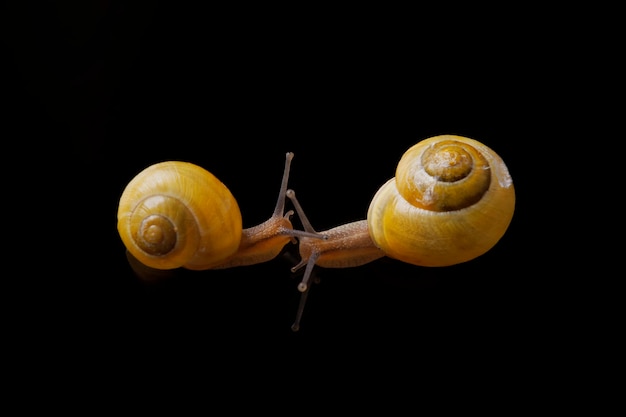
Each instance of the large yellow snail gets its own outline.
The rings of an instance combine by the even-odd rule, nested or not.
[[[279,195],[273,214],[268,220],[256,226],[242,229],[242,218],[238,204],[228,188],[210,172],[192,163],[180,161],[169,161],[157,163],[148,167],[135,176],[128,184],[121,195],[118,208],[118,232],[125,246],[132,256],[144,265],[156,269],[172,269],[182,267],[193,270],[202,270],[256,264],[273,259],[294,236],[317,236],[307,232],[294,230],[289,219],[293,212],[284,213],[285,201],[289,171],[293,153],[287,153]]]
[[[511,222],[515,205],[515,193],[512,180],[505,163],[493,150],[476,140],[454,135],[439,135],[419,142],[406,151],[398,163],[395,177],[387,181],[375,194],[370,204],[366,219],[347,224],[322,232],[326,240],[302,237],[299,246],[301,262],[293,268],[294,271],[306,265],[304,276],[298,288],[303,294],[293,329],[297,330],[308,290],[308,283],[314,265],[331,268],[358,266],[386,256],[419,266],[447,266],[466,262],[487,252],[501,239]],[[286,193],[292,201],[306,231],[315,232],[300,206],[292,189]]]

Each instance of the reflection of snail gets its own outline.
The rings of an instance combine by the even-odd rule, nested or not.
[[[328,240],[301,238],[299,246],[301,262],[293,268],[294,271],[306,265],[304,276],[298,288],[303,292],[294,330],[297,330],[306,297],[309,280],[313,266],[336,268],[358,266],[385,256],[420,266],[445,266],[466,262],[483,254],[492,248],[504,234],[512,219],[515,203],[514,187],[506,165],[494,151],[476,140],[452,135],[441,135],[421,141],[406,151],[398,164],[395,177],[389,180],[377,191],[369,206],[367,219],[345,224],[323,232]],[[315,232],[303,212],[291,189],[286,194],[292,200],[306,231]]]
[[[242,230],[242,217],[236,200],[224,184],[208,171],[192,163],[176,161],[161,162],[148,167],[130,181],[121,195],[118,210],[118,229],[121,239],[132,256],[148,267],[158,269],[171,269],[181,267],[194,270],[212,269],[255,264],[270,260],[277,256],[284,246],[296,236],[316,236],[310,233],[294,230],[289,219],[293,211],[283,214],[290,164],[293,154],[287,152],[283,177],[277,203],[272,217],[260,225]]]

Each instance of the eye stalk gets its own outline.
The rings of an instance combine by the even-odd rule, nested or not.
[[[322,235],[324,239],[304,237],[300,239],[299,248],[301,261],[292,268],[292,273],[306,266],[303,278],[298,285],[298,290],[302,293],[295,321],[292,326],[292,330],[297,331],[299,328],[310,285],[309,285],[314,265],[330,268],[345,268],[359,266],[383,257],[384,253],[374,245],[369,235],[367,222],[363,220],[342,225],[319,233],[315,231],[296,197],[295,191],[290,189],[286,194],[293,204],[305,231],[318,235]]]

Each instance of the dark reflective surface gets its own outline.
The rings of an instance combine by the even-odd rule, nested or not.
[[[42,312],[33,309],[36,335],[64,355],[73,352],[104,363],[114,357],[138,361],[212,363],[233,354],[247,364],[268,364],[266,352],[277,353],[294,366],[321,353],[346,361],[358,352],[383,367],[434,362],[441,364],[507,363],[517,368],[529,358],[519,353],[532,347],[549,332],[539,325],[538,312],[546,308],[542,295],[543,278],[529,272],[536,254],[528,242],[531,204],[525,162],[534,109],[518,105],[532,95],[531,82],[508,70],[520,60],[515,44],[507,52],[489,43],[489,38],[469,39],[457,35],[444,48],[436,47],[410,23],[386,24],[379,30],[369,24],[331,22],[325,29],[311,23],[261,24],[251,16],[229,18],[226,24],[210,10],[185,11],[149,4],[137,7],[104,2],[102,7],[71,12],[51,8],[34,16],[26,36],[17,31],[7,47],[14,59],[15,124],[21,126],[16,141],[46,138],[38,151],[63,179],[57,191],[64,242],[60,254],[44,274]],[[316,269],[318,284],[312,288],[299,333],[290,331],[299,300],[298,275],[289,271],[299,260],[295,245],[288,245],[280,256],[267,264],[216,271],[168,271],[141,280],[131,265],[116,230],[117,201],[126,183],[140,170],[157,161],[176,159],[191,161],[211,171],[227,185],[238,200],[246,228],[268,219],[274,207],[286,151],[295,152],[289,185],[295,189],[315,228],[322,230],[365,217],[371,196],[393,173],[401,154],[418,140],[445,132],[476,138],[499,152],[509,167],[517,189],[517,210],[509,231],[493,250],[472,262],[447,268],[420,268],[385,258],[361,267],[343,270]]]

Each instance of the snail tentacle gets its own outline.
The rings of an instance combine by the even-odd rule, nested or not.
[[[290,269],[293,273],[306,265],[306,268],[302,279],[298,286],[298,290],[302,293],[297,315],[299,321],[304,308],[308,292],[310,288],[309,284],[315,265],[332,268],[342,268],[359,266],[380,258],[384,256],[383,252],[375,246],[369,236],[367,222],[363,220],[342,225],[320,233],[326,238],[322,239],[300,238],[299,250],[301,258],[300,262]],[[293,203],[305,231],[316,233],[297,198],[294,190],[288,190],[286,195]]]
[[[291,163],[294,156],[293,152],[286,152],[284,168],[276,204],[270,218],[261,224],[244,229],[238,251],[226,261],[211,269],[220,269],[238,266],[245,266],[268,261],[276,257],[287,243],[297,243],[296,237],[304,237],[318,239],[325,238],[318,233],[293,229],[290,217],[293,211],[285,212],[285,202]]]

